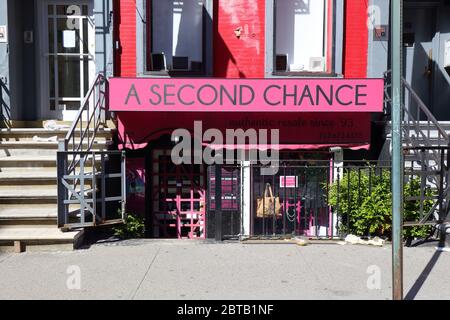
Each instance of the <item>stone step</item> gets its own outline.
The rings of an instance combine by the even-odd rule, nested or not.
[[[16,156],[0,157],[0,169],[7,168],[47,168],[52,167],[56,169],[56,155],[18,155]],[[86,168],[89,168],[90,162],[92,158],[91,154],[87,158],[88,160]],[[96,159],[99,160],[101,159],[100,155],[96,155]],[[72,159],[69,155],[69,161]]]
[[[63,232],[56,227],[57,217],[57,185],[56,155],[58,148],[58,140],[64,138],[69,130],[65,129],[49,130],[42,128],[15,127],[8,129],[0,129],[0,252],[4,248],[15,244],[14,248],[24,246],[28,249],[32,247],[54,248],[63,246],[73,249],[82,237],[83,231]],[[97,132],[94,151],[100,151],[107,150],[112,143],[114,129],[103,128]],[[80,206],[70,205],[69,209],[75,217]],[[75,144],[79,141],[80,130],[76,129],[79,138],[76,137]],[[92,171],[91,165],[85,167],[85,171]],[[87,190],[86,194],[90,197],[92,190]],[[90,188],[90,184],[87,184],[86,188]],[[87,158],[92,160],[92,155]]]
[[[56,167],[56,157],[48,155],[40,155],[42,156],[36,155],[38,156],[16,156],[0,157],[0,168],[5,167]]]
[[[450,131],[450,121],[438,121],[440,126],[445,130],[448,131]],[[419,127],[424,128],[428,127],[429,125],[427,121],[420,121],[419,123]],[[387,120],[385,128],[390,130],[392,122]],[[407,124],[403,124],[404,128],[406,125]]]
[[[66,137],[68,129],[62,130],[49,130],[42,128],[0,128],[0,141],[9,140],[33,140],[33,137],[48,138],[56,136],[58,140]],[[96,135],[96,139],[104,139],[112,137],[116,131],[115,129],[108,128],[104,128],[97,131]],[[80,131],[79,129],[75,131],[76,138],[80,136]]]
[[[16,226],[0,226],[0,250],[4,251],[8,251],[8,247],[14,246],[16,252],[19,252],[29,250],[72,250],[78,248],[82,242],[84,231],[80,230],[71,231],[67,232],[63,232],[55,226],[38,225]]]
[[[9,121],[8,126],[8,128],[14,128],[12,129],[18,128],[22,129],[31,128],[29,129],[38,128],[43,128],[49,125],[50,123],[48,122],[53,122],[57,124],[58,125],[62,125],[66,127],[66,128],[71,126],[72,125],[72,121],[67,121],[52,119],[48,119],[46,120],[23,121],[21,120],[13,120]],[[101,125],[100,128],[115,128],[117,123],[113,120],[109,119],[110,120],[107,120],[105,125]]]
[[[59,142],[56,140],[47,141],[30,139],[28,140],[3,139],[0,142],[0,148],[17,148],[46,149],[57,149]],[[95,140],[93,145],[104,146],[108,146],[112,144],[112,140],[104,138],[100,138]],[[79,138],[74,142],[78,147],[79,143]],[[86,147],[88,143],[84,141],[82,146]],[[70,148],[73,144],[71,141],[69,145]]]
[[[0,208],[0,221],[13,220],[21,221],[22,220],[51,220],[53,224],[56,223],[57,213],[57,204],[36,204],[32,205],[26,204],[3,204]],[[79,213],[80,205],[73,204],[69,205],[69,210],[71,214],[75,215]]]
[[[2,168],[0,172],[0,185],[45,185],[56,184],[57,179],[56,168]]]
[[[29,155],[36,156],[53,156],[56,160],[56,154],[58,150],[58,143],[56,142],[15,141],[10,141],[4,142],[0,142],[0,157],[19,156],[25,156]],[[92,147],[92,151],[107,151],[109,147],[112,143],[112,141],[103,141],[94,143]],[[87,144],[82,144],[86,147],[87,147]]]
[[[0,185],[0,203],[15,203],[19,204],[38,203],[56,203],[57,199],[57,189],[56,185]],[[89,184],[85,184],[85,195],[89,197],[92,193],[92,190]],[[77,191],[80,190],[78,186]]]
[[[22,185],[18,186],[6,185],[0,185],[0,204],[28,204],[57,203],[57,189],[55,185]]]
[[[0,129],[0,251],[11,246],[15,249],[42,247],[46,250],[51,247],[59,249],[64,248],[74,249],[81,240],[83,231],[63,232],[57,228],[57,181],[56,156],[60,139],[64,138],[67,134],[68,128],[53,130],[48,130],[42,127],[31,127],[25,124],[19,124],[12,128],[6,129]],[[111,146],[115,129],[101,128],[96,135],[96,141],[93,147],[94,151],[105,151]],[[74,220],[78,212],[79,206],[70,204],[69,209],[72,213]],[[76,128],[75,144],[80,141],[80,129]],[[90,160],[89,165],[85,167],[85,171],[92,171],[92,165]],[[58,125],[70,125],[70,123],[57,122]],[[100,156],[98,155],[95,160],[99,165]],[[86,190],[87,196],[90,196],[92,191]],[[86,182],[86,188],[90,189],[90,184]],[[92,155],[87,158],[92,160]],[[69,147],[73,144],[69,143]]]
[[[57,217],[57,204],[36,204],[32,205],[8,204],[3,204],[0,208],[0,224],[6,221],[12,223],[23,223],[26,221],[34,221],[45,222],[55,224]]]

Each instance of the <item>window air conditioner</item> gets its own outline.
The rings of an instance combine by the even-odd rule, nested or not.
[[[151,70],[154,71],[165,71],[167,70],[166,59],[165,55],[162,51],[162,53],[152,53],[151,58]]]
[[[315,72],[323,72],[324,70],[324,57],[311,57],[310,60],[310,71]]]
[[[186,56],[173,56],[172,61],[172,69],[174,70],[181,71],[185,71],[189,70],[189,58]]]

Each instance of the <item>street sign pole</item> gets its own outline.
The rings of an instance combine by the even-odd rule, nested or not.
[[[392,103],[392,130],[391,134],[392,140],[392,242],[393,300],[403,300],[403,246],[402,241],[403,215],[402,211],[403,207],[402,201],[403,187],[402,142],[402,133],[401,129],[402,115],[401,105],[402,101],[401,85],[402,73],[402,4],[403,0],[391,0],[391,66],[392,70],[391,77],[392,93],[391,91]]]

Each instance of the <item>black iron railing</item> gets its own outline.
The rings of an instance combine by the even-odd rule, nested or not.
[[[207,225],[209,226],[208,237],[214,237],[215,228],[220,227],[222,238],[284,238],[298,236],[329,239],[342,238],[349,234],[367,237],[379,236],[390,239],[391,231],[391,165],[389,161],[352,161],[340,162],[316,160],[282,161],[275,175],[262,175],[262,169],[267,167],[258,164],[222,166],[222,184],[220,188],[209,188]],[[433,227],[443,221],[444,212],[448,212],[444,207],[446,189],[450,188],[445,183],[439,188],[429,182],[429,170],[424,174],[417,171],[417,164],[410,163],[405,167],[404,186],[404,221],[406,238],[415,235],[428,235],[433,231]],[[243,193],[243,170],[250,170],[250,184],[250,200]],[[442,181],[447,181],[441,178],[447,176],[445,164],[443,171],[436,172]],[[216,212],[215,200],[221,196],[220,213]],[[250,223],[247,234],[245,225],[246,221],[245,215],[249,215]],[[215,175],[212,167],[210,175]],[[216,220],[218,213],[222,217]],[[441,220],[436,219],[436,212]]]

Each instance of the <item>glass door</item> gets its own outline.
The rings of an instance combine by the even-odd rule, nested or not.
[[[93,11],[90,1],[75,1],[71,3],[54,0],[43,3],[43,28],[44,42],[42,46],[44,62],[43,63],[44,76],[43,90],[45,90],[42,109],[42,118],[47,118],[71,121],[75,116],[95,74],[95,65],[94,61],[95,51],[95,26],[93,20]]]

